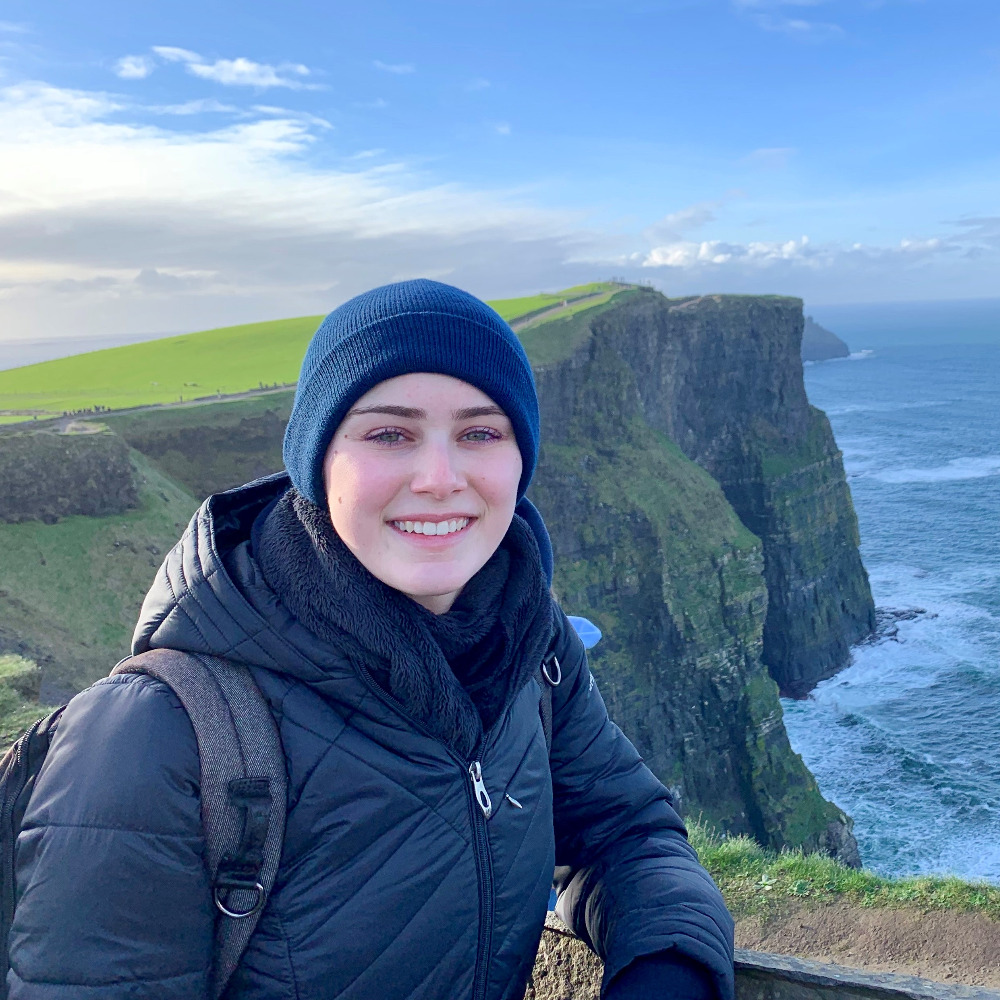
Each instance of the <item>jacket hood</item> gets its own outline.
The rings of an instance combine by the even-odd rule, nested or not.
[[[312,681],[328,678],[332,670],[349,669],[341,649],[312,635],[290,615],[263,578],[251,554],[249,542],[252,526],[257,515],[292,486],[288,474],[282,472],[206,498],[177,543],[167,554],[142,605],[132,642],[132,655],[154,648],[168,648],[219,656]]]

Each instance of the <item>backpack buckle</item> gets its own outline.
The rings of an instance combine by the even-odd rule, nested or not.
[[[226,916],[237,919],[252,916],[259,912],[266,903],[267,895],[266,891],[260,882],[246,882],[233,879],[215,885],[213,895],[216,907]],[[223,893],[227,894],[234,890],[238,891],[255,892],[255,898],[253,904],[250,908],[241,910],[233,910],[227,907],[222,898]]]
[[[550,653],[543,661],[541,667],[541,671],[548,684],[553,687],[557,686],[561,683],[562,677],[561,667],[558,659],[555,653]]]

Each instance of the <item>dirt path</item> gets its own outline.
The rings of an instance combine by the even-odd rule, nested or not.
[[[104,417],[113,417],[147,411],[184,408],[221,403],[289,392],[295,389],[295,383],[288,383],[272,388],[254,389],[228,394],[218,394],[180,401],[147,404],[117,409],[109,409],[98,412],[83,412],[62,416],[49,415],[43,419],[4,424],[2,428],[12,430],[39,429],[58,430],[64,433],[75,422],[99,421]],[[0,415],[18,415],[25,411],[0,410]]]
[[[567,300],[544,310],[531,314],[527,318],[511,320],[510,326],[516,332],[543,319],[555,316],[563,311],[582,303],[608,295],[608,291],[602,291]]]
[[[815,908],[797,906],[780,919],[772,919],[764,924],[757,918],[744,918],[737,922],[736,945],[741,948],[790,955],[881,972],[913,975],[942,982],[1000,988],[1000,924],[979,914],[950,911],[920,912],[877,908],[867,909],[834,904]]]

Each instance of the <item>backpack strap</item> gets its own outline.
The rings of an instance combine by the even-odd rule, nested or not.
[[[14,860],[16,843],[35,780],[44,762],[63,711],[64,705],[43,719],[37,721],[13,744],[0,761],[0,999],[5,1000],[8,996],[7,973],[9,969],[9,956],[8,945],[15,907]]]
[[[539,708],[547,751],[551,755],[552,740],[553,688],[561,683],[562,677],[561,667],[554,649],[550,649],[539,668],[536,678],[540,688],[540,695]]]
[[[287,785],[285,757],[273,714],[246,666],[216,657],[158,648],[121,661],[111,674],[143,673],[167,684],[180,700],[191,721],[197,741],[201,768],[201,807],[206,845],[206,862],[213,884],[213,898],[220,913],[216,925],[211,996],[219,1000],[236,968],[259,919],[275,880],[284,837]]]

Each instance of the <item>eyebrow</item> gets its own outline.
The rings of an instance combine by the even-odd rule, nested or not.
[[[405,419],[421,420],[427,418],[427,412],[422,409],[389,404],[374,404],[370,406],[353,408],[346,416],[352,416],[376,414],[395,416]],[[506,417],[505,412],[499,407],[494,405],[463,408],[452,412],[453,419],[460,421],[482,417],[495,416]]]

